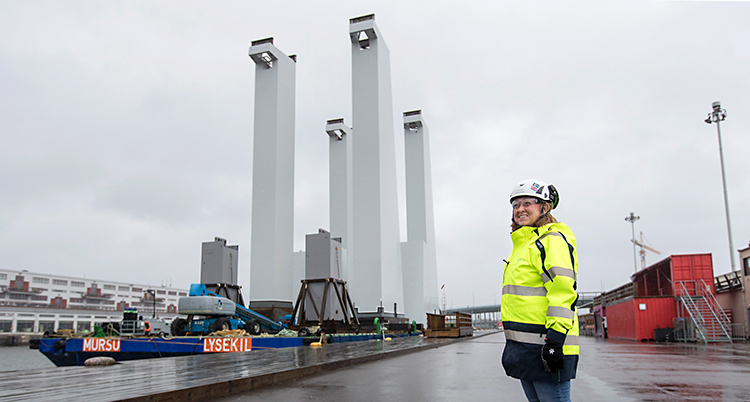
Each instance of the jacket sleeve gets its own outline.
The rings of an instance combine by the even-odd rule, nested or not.
[[[547,335],[548,341],[562,345],[568,332],[572,328],[575,317],[575,304],[578,297],[577,290],[577,260],[575,247],[561,232],[549,232],[537,241],[537,246],[544,255],[542,259],[542,279],[547,292],[548,305],[545,326],[548,330]]]

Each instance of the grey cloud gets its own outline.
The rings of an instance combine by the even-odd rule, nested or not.
[[[208,6],[200,2],[182,1],[178,13],[171,3],[130,4],[8,1],[0,14],[0,195],[0,252],[7,266],[77,275],[107,266],[100,276],[123,275],[144,283],[170,277],[184,287],[196,279],[200,243],[219,235],[241,246],[241,279],[248,283],[253,110],[253,66],[246,54],[249,41],[273,35],[280,50],[297,54],[297,190],[295,238],[298,247],[305,235],[327,225],[327,139],[323,130],[325,119],[343,117],[351,124],[348,18],[373,11],[391,53],[396,145],[402,147],[398,118],[404,110],[423,109],[431,136],[440,283],[446,283],[447,298],[458,305],[490,303],[500,288],[502,261],[509,253],[507,190],[519,179],[536,176],[557,184],[563,198],[557,215],[571,225],[578,238],[582,291],[622,285],[633,271],[629,224],[622,219],[632,210],[643,217],[636,225],[661,253],[713,252],[716,274],[729,271],[715,126],[702,123],[712,101],[720,99],[730,115],[722,126],[736,248],[750,240],[743,200],[750,196],[746,150],[750,147],[748,105],[750,58],[750,6],[741,2],[587,2],[581,3],[443,2],[371,3],[359,2],[299,3],[292,9],[271,3],[225,2]],[[38,240],[54,245],[44,259],[28,260],[29,244]]]
[[[140,178],[126,180],[113,184],[101,191],[93,206],[100,208],[107,208],[128,215],[137,220],[162,220],[174,225],[187,225],[199,217],[199,211],[195,196],[189,189],[172,182],[158,178],[140,177]]]

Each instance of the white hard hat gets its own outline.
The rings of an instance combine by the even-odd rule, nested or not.
[[[513,189],[510,195],[510,202],[519,197],[533,197],[548,202],[552,203],[552,209],[556,208],[559,202],[559,196],[557,191],[552,184],[548,184],[543,181],[534,179],[527,179],[517,184]]]

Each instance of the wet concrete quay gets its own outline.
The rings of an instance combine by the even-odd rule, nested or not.
[[[226,402],[271,400],[362,401],[466,401],[470,400],[525,401],[518,381],[505,376],[499,360],[506,340],[501,332],[456,341],[416,337],[377,341],[325,345],[319,348],[306,347],[256,351],[240,354],[213,354],[126,362],[108,367],[68,367],[5,372],[0,374],[0,401],[88,400],[107,401],[186,401],[209,400]],[[572,400],[580,401],[750,401],[750,347],[744,344],[710,346],[675,344],[651,344],[585,338],[581,338],[581,360],[577,377],[572,384]]]
[[[223,402],[274,400],[357,401],[526,401],[519,381],[505,376],[500,360],[505,341],[504,334],[498,333],[413,354],[361,365],[314,376],[234,397],[218,399]],[[581,337],[581,358],[577,379],[573,380],[571,395],[573,401],[587,402],[662,401],[750,401],[750,344],[709,346],[699,345],[639,343]]]
[[[214,400],[219,397],[241,393],[276,384],[349,366],[403,355],[456,342],[456,339],[428,339],[416,337],[394,338],[388,341],[378,340],[329,344],[322,347],[294,347],[278,349],[255,350],[244,353],[226,353],[206,354],[158,359],[148,359],[122,362],[112,366],[88,367],[74,366],[0,372],[0,401],[54,401],[69,400],[124,401],[193,401]]]

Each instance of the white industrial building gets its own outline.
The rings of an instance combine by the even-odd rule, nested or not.
[[[420,110],[404,112],[403,121],[405,148],[406,194],[407,214],[407,241],[401,244],[402,254],[405,312],[406,316],[413,319],[424,317],[426,312],[435,312],[439,307],[433,200],[432,189],[429,132]]]
[[[349,32],[351,46],[352,80],[352,115],[353,119],[352,150],[353,237],[355,245],[352,255],[352,266],[350,270],[350,287],[353,298],[361,310],[372,311],[381,303],[388,308],[394,305],[403,306],[403,292],[395,147],[389,50],[375,23],[373,15],[350,19]]]
[[[354,244],[352,236],[353,232],[352,206],[353,202],[352,189],[352,130],[344,122],[344,118],[327,120],[326,132],[329,136],[329,212],[330,232],[341,239],[342,255],[343,261],[340,278],[346,281],[350,280],[348,269],[352,266],[351,256],[354,248]]]
[[[329,137],[330,235],[341,240],[341,278],[347,281],[351,296],[360,311],[369,312],[384,309],[423,323],[426,313],[439,309],[430,157],[428,132],[421,111],[404,112],[407,219],[407,242],[401,242],[400,232],[394,126],[389,51],[372,14],[350,19],[349,29],[352,73],[352,129],[341,119],[328,120],[325,130]],[[294,161],[295,57],[285,55],[273,46],[272,38],[252,42],[249,53],[256,65],[255,117],[253,163],[253,193],[250,300],[279,299],[294,300],[305,273],[305,253],[292,251]]]
[[[145,317],[157,316],[169,319],[176,316],[178,297],[187,295],[188,290],[168,287],[154,286],[97,279],[82,278],[23,271],[0,269],[0,332],[53,332],[58,329],[92,330],[95,322],[121,321],[123,309],[134,307]]]
[[[250,295],[253,299],[271,299],[292,300],[294,296],[291,283],[300,283],[293,280],[293,234],[294,192],[295,92],[296,56],[288,56],[274,46],[272,37],[251,42],[249,55],[255,64],[255,95],[253,157],[251,251],[251,272]]]

